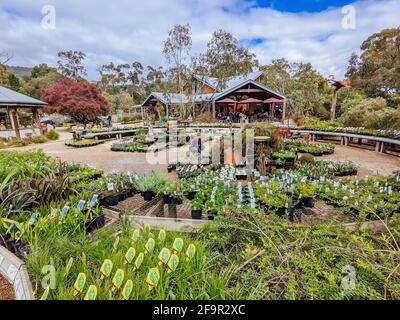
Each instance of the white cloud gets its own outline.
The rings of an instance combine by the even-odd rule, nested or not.
[[[248,8],[251,3],[238,0],[139,0],[122,0],[118,1],[98,0],[39,0],[35,1],[23,0],[2,0],[0,7],[0,51],[5,50],[15,53],[11,64],[30,66],[44,62],[55,65],[57,51],[73,49],[81,50],[87,53],[88,57],[86,63],[91,80],[97,78],[96,67],[111,61],[122,62],[142,61],[144,65],[163,65],[162,46],[168,31],[175,24],[190,23],[192,28],[193,52],[203,51],[213,31],[222,28],[232,32],[239,40],[266,39],[263,43],[249,47],[263,63],[269,63],[272,59],[284,57],[289,60],[310,62],[325,75],[333,74],[339,78],[344,76],[348,59],[353,51],[357,51],[361,43],[371,34],[388,27],[395,27],[399,25],[400,0],[370,0],[355,2],[357,25],[356,30],[344,30],[341,25],[343,15],[339,7],[316,13],[284,13],[268,8]],[[57,13],[57,30],[44,30],[41,26],[41,8],[46,4],[54,5]]]

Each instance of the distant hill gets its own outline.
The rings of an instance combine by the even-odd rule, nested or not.
[[[18,77],[29,76],[31,75],[32,68],[27,67],[15,66],[6,66],[8,70],[16,76]]]

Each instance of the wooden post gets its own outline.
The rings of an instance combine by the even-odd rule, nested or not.
[[[41,125],[40,126],[40,122],[37,108],[32,107],[31,109],[33,121],[33,126],[34,128],[36,124],[37,124],[40,130],[40,134],[43,135],[43,129]]]
[[[385,151],[385,143],[383,142],[381,142],[380,153],[384,153]]]
[[[166,112],[167,120],[169,120],[169,106],[170,105],[166,104]]]
[[[287,107],[287,101],[285,98],[283,105],[282,120],[283,121],[284,121],[286,117]]]
[[[331,108],[331,121],[335,121],[336,119],[336,111],[337,99],[337,95],[338,91],[336,88],[334,91],[332,103]]]
[[[378,141],[377,140],[375,150],[376,152],[380,152],[381,147],[381,143]]]
[[[16,136],[17,139],[21,139],[19,124],[18,114],[17,112],[17,108],[12,108],[11,111],[11,120],[13,129],[15,130]]]
[[[215,100],[213,100],[212,103],[212,113],[214,120],[216,117],[216,113]]]

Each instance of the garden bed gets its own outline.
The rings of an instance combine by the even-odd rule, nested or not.
[[[89,147],[96,146],[100,144],[104,143],[104,141],[98,140],[66,140],[65,143],[66,146],[68,146],[76,148],[84,148]]]
[[[0,300],[15,300],[15,295],[13,286],[0,274]]]
[[[382,219],[395,226],[397,219],[390,219],[399,213],[400,171],[389,177],[368,177],[361,179],[339,178],[335,176],[350,171],[355,165],[323,161],[295,162],[290,170],[277,170],[261,175],[260,171],[221,165],[201,166],[175,164],[169,168],[178,172],[180,179],[172,182],[156,171],[141,176],[127,172],[104,175],[92,168],[57,163],[40,153],[0,155],[0,176],[3,184],[20,190],[19,178],[42,196],[35,200],[47,199],[39,205],[32,203],[29,210],[21,210],[27,201],[15,202],[10,210],[7,202],[0,210],[0,234],[28,244],[28,253],[25,257],[30,276],[39,284],[43,278],[42,267],[50,264],[50,257],[57,257],[54,262],[60,284],[54,291],[39,287],[36,298],[51,299],[136,299],[276,299],[287,298],[308,299],[312,298],[333,299],[398,298],[398,276],[385,280],[398,264],[398,251],[394,250],[394,240],[385,236],[379,239],[366,233],[358,233],[356,226],[349,232],[343,230],[346,223]],[[202,225],[208,218],[215,218],[211,224],[203,226],[196,237],[180,233],[164,233],[159,229],[152,229],[144,222],[145,218],[154,219],[161,216],[164,223],[195,217],[203,219],[187,224]],[[341,295],[341,287],[336,285],[342,278],[342,267],[354,264],[361,285],[356,291]],[[102,229],[104,213],[97,201],[103,203],[112,198],[118,203],[110,208],[131,215],[108,227]],[[320,212],[331,223],[327,210],[338,215],[339,225],[299,223],[298,217],[311,212]],[[82,278],[84,273],[87,280],[74,296],[74,282]],[[46,174],[51,175],[44,185],[55,184],[43,194],[41,179]],[[109,272],[103,267],[106,259],[111,259],[113,266]],[[164,256],[171,257],[173,252],[176,256],[171,266]],[[144,224],[138,225],[133,222],[140,214]],[[277,155],[292,156],[291,152],[285,151]],[[96,228],[88,230],[90,223],[96,224]],[[76,192],[67,192],[71,186]],[[274,279],[281,279],[277,285]]]

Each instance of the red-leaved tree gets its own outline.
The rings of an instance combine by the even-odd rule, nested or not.
[[[107,100],[102,95],[99,89],[95,85],[88,83],[69,80],[62,80],[56,84],[41,91],[41,99],[49,104],[49,105],[44,108],[44,112],[49,113],[58,113],[71,116],[76,121],[85,124],[96,121],[98,116],[103,115],[107,115],[109,111],[109,106]]]

